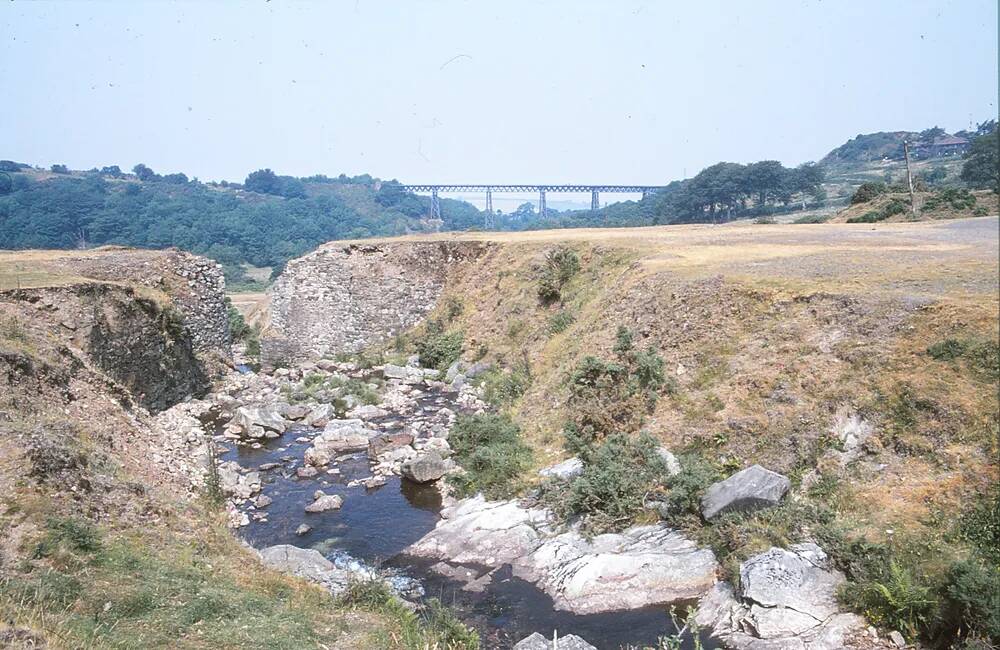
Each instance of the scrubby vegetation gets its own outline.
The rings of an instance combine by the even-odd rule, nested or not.
[[[454,361],[458,360],[462,353],[464,344],[464,338],[461,331],[446,332],[440,322],[431,320],[426,323],[424,335],[415,342],[421,366],[429,368],[436,368],[442,371],[446,370]]]
[[[526,362],[520,364],[513,368],[494,368],[483,375],[482,383],[484,399],[493,406],[501,408],[511,405],[514,401],[521,397],[531,384],[530,366]]]
[[[545,260],[538,282],[538,294],[540,299],[545,302],[554,302],[561,298],[563,287],[580,271],[580,261],[575,251],[566,247],[559,247],[546,253]]]
[[[850,199],[852,205],[860,203],[870,202],[878,196],[888,191],[885,183],[877,182],[866,182],[859,186]]]
[[[449,442],[455,453],[455,459],[466,472],[451,479],[461,493],[466,495],[481,491],[488,499],[510,498],[519,491],[523,484],[524,476],[531,463],[531,449],[524,443],[519,426],[506,415],[498,414],[460,416],[449,434]]]
[[[348,377],[336,374],[316,373],[311,373],[304,376],[301,383],[296,387],[285,386],[282,390],[286,398],[292,403],[319,402],[333,404],[339,413],[347,412],[352,404],[365,404],[370,405],[377,404],[380,399],[378,392],[369,382],[355,377]]]

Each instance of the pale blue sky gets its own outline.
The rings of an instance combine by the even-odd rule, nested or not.
[[[205,180],[242,180],[248,171],[266,166],[291,175],[362,173],[414,182],[609,182],[657,184],[690,175],[719,160],[744,162],[771,157],[792,165],[816,158],[860,132],[924,128],[937,123],[952,132],[997,114],[997,5],[995,0],[921,1],[595,2],[391,2],[271,3],[5,2],[0,6],[0,157],[37,164],[64,163],[74,168],[143,162],[160,172],[182,171]]]

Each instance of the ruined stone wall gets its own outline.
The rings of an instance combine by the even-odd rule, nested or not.
[[[434,306],[442,291],[448,270],[466,260],[474,259],[485,251],[489,244],[474,242],[387,242],[375,244],[328,244],[305,256],[289,262],[271,290],[270,320],[262,339],[262,364],[268,366],[313,359],[342,352],[358,352],[370,345],[386,341],[420,321]]]
[[[227,359],[231,356],[227,309],[225,303],[225,281],[221,265],[203,257],[173,249],[161,252],[143,251],[125,248],[97,256],[77,259],[67,258],[67,264],[73,266],[73,270],[87,277],[142,285],[167,293],[184,317],[184,322],[191,335],[193,349],[199,353],[213,353]]]

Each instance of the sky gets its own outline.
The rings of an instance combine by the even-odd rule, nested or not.
[[[714,162],[777,159],[789,166],[816,159],[856,134],[884,130],[919,130],[936,124],[952,132],[998,115],[997,0],[657,1],[460,2],[456,1],[237,2],[13,2],[0,4],[0,157],[45,166],[60,162],[75,170],[116,164],[127,170],[141,161],[160,173],[181,171],[199,179],[242,181],[248,172],[264,167],[295,176],[367,173],[412,183],[597,183],[660,184],[690,176]]]

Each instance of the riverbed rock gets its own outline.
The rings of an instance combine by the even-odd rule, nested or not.
[[[385,364],[383,368],[383,373],[386,378],[393,379],[399,379],[407,383],[418,383],[423,382],[425,375],[425,370],[418,367],[408,366],[399,366],[392,364]],[[434,371],[436,376],[437,371]]]
[[[513,646],[513,650],[597,650],[597,648],[584,640],[580,637],[572,634],[557,637],[556,643],[537,632],[535,633],[523,639]]]
[[[694,542],[663,524],[633,527],[619,534],[604,534],[588,539],[577,532],[571,531],[546,538],[533,552],[513,562],[515,576],[535,583],[553,599],[555,608],[581,614],[630,609],[697,598],[707,592],[714,583],[717,564],[712,550],[698,548]]]
[[[368,451],[370,458],[375,458],[388,451],[413,444],[414,439],[413,435],[405,432],[379,434],[368,441]]]
[[[303,420],[310,413],[310,409],[304,405],[286,405],[282,413],[283,417],[289,420],[298,421]]]
[[[540,476],[547,478],[553,478],[561,480],[570,480],[583,472],[583,463],[578,457],[574,457],[551,466],[542,469],[538,472]]]
[[[355,419],[370,420],[386,416],[390,413],[386,410],[373,405],[361,405],[352,409],[346,413],[346,417]]]
[[[335,569],[335,565],[316,550],[300,548],[292,545],[283,544],[262,548],[259,553],[265,564],[277,570],[317,582],[324,582]]]
[[[522,507],[515,501],[488,502],[481,494],[471,498],[460,501],[453,506],[442,510],[442,518],[434,529],[407,549],[408,553],[415,556],[447,560],[459,564],[477,564],[493,568],[508,563],[533,551],[541,541],[537,527],[546,525],[552,519],[548,510]]]
[[[336,455],[348,451],[355,451],[366,449],[371,438],[378,435],[378,431],[366,427],[361,419],[350,419],[348,420],[334,420],[329,422],[322,433],[313,439],[313,446],[305,452],[304,457],[305,462],[315,466],[322,466],[328,464]]]
[[[841,573],[830,568],[825,554],[816,544],[798,544],[786,549],[775,548],[746,560],[740,567],[740,589],[737,594],[728,583],[718,582],[700,603],[695,619],[699,626],[712,628],[715,635],[735,650],[753,650],[760,648],[815,650],[836,650],[846,646],[845,640],[863,630],[864,620],[855,614],[840,612],[836,598],[837,589],[846,580]]]
[[[418,483],[426,483],[440,479],[453,466],[449,462],[442,458],[440,454],[432,451],[416,458],[405,461],[400,470],[403,477]]]
[[[336,418],[336,411],[334,406],[330,404],[321,404],[312,408],[302,421],[305,425],[316,427],[325,427],[331,420]]]
[[[780,502],[790,487],[790,480],[786,477],[756,464],[737,473],[724,480],[714,484],[707,489],[701,501],[703,517],[708,520],[726,512],[735,511],[751,511],[775,506]]]
[[[312,529],[312,527],[308,525],[303,523],[296,528],[295,533],[298,536],[303,536],[309,533]]]
[[[305,507],[305,511],[311,513],[318,513],[342,508],[343,498],[338,495],[327,495],[320,492],[315,497],[314,501]]]
[[[237,409],[229,424],[238,427],[247,436],[251,438],[264,438],[267,431],[280,434],[286,430],[287,424],[274,405],[253,407],[242,406]]]

